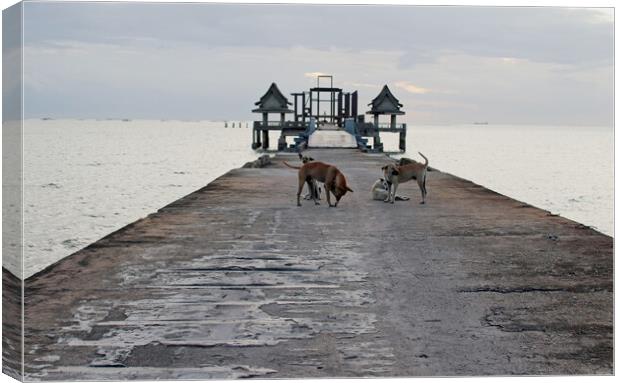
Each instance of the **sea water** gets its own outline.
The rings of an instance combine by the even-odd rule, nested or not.
[[[29,276],[106,235],[200,188],[229,170],[254,159],[259,155],[250,149],[252,134],[245,122],[233,128],[231,122],[226,129],[223,122],[195,121],[47,120],[31,119],[24,122],[24,276]],[[591,226],[609,235],[613,233],[613,132],[612,128],[528,126],[462,125],[458,126],[409,126],[406,156],[421,160],[417,152],[425,153],[433,167],[473,181],[498,192]],[[385,135],[386,149],[397,149],[398,136]],[[433,184],[431,173],[428,180],[429,202],[432,202]]]
[[[423,162],[418,152],[423,154],[430,160],[430,166],[466,179],[508,196],[592,227],[600,232],[613,236],[614,168],[614,133],[612,127],[578,126],[471,125],[448,126],[409,126],[407,133],[407,152],[403,155]],[[397,135],[385,139],[386,150],[398,148]],[[432,173],[427,184],[429,202],[432,198]]]
[[[69,120],[25,120],[24,127],[24,272],[26,277],[80,249],[108,234],[204,186],[230,169],[240,167],[246,162],[256,159],[257,155],[251,148],[251,129],[244,127],[225,128],[222,122],[197,121],[193,122],[172,121]]]

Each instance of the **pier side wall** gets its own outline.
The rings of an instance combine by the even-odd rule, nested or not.
[[[2,16],[2,80],[2,239],[3,279],[2,304],[2,317],[3,373],[19,380],[23,380],[23,338],[22,287],[23,267],[22,263],[23,249],[23,169],[22,161],[23,143],[23,77],[22,68],[23,54],[22,27],[23,3],[18,3],[3,11]]]

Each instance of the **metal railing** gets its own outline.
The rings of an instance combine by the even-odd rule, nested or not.
[[[402,123],[398,124],[396,124],[395,123],[394,128],[391,123],[379,123],[377,127],[380,130],[392,130],[394,131],[403,130],[406,128],[406,124]]]
[[[303,130],[307,128],[308,122],[302,123],[304,122],[287,121],[283,122],[279,121],[268,121],[267,124],[264,124],[263,121],[253,121],[253,129],[264,130],[275,130],[290,129]]]

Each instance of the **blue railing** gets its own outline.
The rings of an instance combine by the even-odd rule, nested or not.
[[[263,121],[254,121],[252,126],[256,129],[268,129],[272,130],[277,129],[302,129],[307,128],[307,123],[302,123],[301,121],[297,122],[291,121],[286,121],[283,123],[280,121],[268,121],[266,125]]]
[[[402,123],[400,124],[396,124],[395,123],[394,128],[391,123],[379,123],[377,126],[377,128],[383,130],[383,129],[398,130],[402,130],[405,128],[406,124]]]

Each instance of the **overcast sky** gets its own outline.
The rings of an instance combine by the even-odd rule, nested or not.
[[[24,70],[26,117],[197,119],[259,119],[249,111],[273,81],[286,94],[306,90],[316,82],[315,73],[333,74],[336,86],[360,92],[360,108],[362,112],[384,84],[388,84],[406,111],[405,121],[415,124],[445,124],[484,121],[498,123],[611,126],[613,119],[613,11],[609,9],[381,6],[164,4],[114,3],[41,3],[25,3]]]

